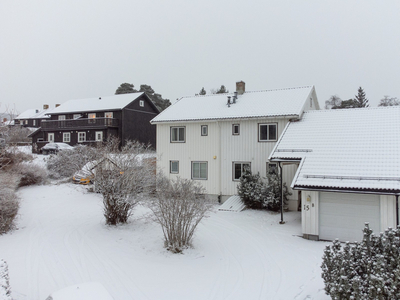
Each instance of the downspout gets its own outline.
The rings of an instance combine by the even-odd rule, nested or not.
[[[282,169],[281,162],[278,162],[278,165],[280,169],[280,182],[281,198],[281,221],[278,223],[282,224],[286,224],[285,223],[283,219],[283,173]]]
[[[400,225],[399,222],[399,201],[398,203],[399,198],[398,200],[399,195],[398,194],[394,195],[396,196],[396,225],[398,226]]]

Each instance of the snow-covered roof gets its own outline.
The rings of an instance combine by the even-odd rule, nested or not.
[[[292,183],[292,187],[311,187],[335,189],[360,189],[375,190],[400,191],[400,107],[389,107],[385,108],[365,108],[311,111],[304,113],[300,121],[288,123],[270,156],[274,160],[288,160],[297,159],[302,161]]]
[[[46,109],[44,110],[43,110],[31,117],[33,119],[42,119],[49,118],[51,117],[47,114],[49,113],[53,110],[55,109]]]
[[[86,99],[70,100],[64,103],[57,107],[48,114],[71,113],[101,111],[122,109],[130,103],[140,97],[144,92],[140,92],[138,93],[134,93],[124,94],[102,97],[88,98]]]
[[[25,111],[17,116],[15,119],[29,119],[33,117],[35,115],[39,113],[39,110],[37,109],[29,109]]]
[[[307,86],[303,87],[249,92],[238,96],[236,103],[232,104],[228,107],[227,102],[227,96],[233,97],[234,93],[217,94],[200,96],[184,97],[158,115],[151,121],[152,123],[186,121],[228,119],[265,117],[284,116],[298,116],[302,113],[302,109],[305,102],[314,90],[314,86]]]

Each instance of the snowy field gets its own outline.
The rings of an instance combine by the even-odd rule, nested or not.
[[[175,300],[202,299],[330,299],[324,293],[320,265],[326,243],[305,240],[299,237],[301,233],[300,212],[285,213],[286,224],[279,226],[280,214],[247,210],[240,213],[217,212],[216,208],[199,226],[194,239],[194,248],[187,250],[182,254],[172,254],[164,249],[161,228],[148,219],[149,210],[138,206],[129,224],[110,228],[103,223],[101,195],[86,192],[86,187],[66,183],[22,188],[18,193],[21,198],[21,206],[16,230],[0,237],[0,257],[8,262],[12,295],[15,300],[36,299],[45,299],[50,293],[70,285],[92,281],[101,282],[116,300],[131,299],[171,299]]]

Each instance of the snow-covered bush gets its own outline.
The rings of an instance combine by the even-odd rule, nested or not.
[[[400,299],[400,227],[393,229],[390,228],[378,236],[373,235],[367,223],[363,229],[364,234],[363,241],[353,244],[345,243],[344,246],[337,240],[331,245],[326,247],[323,257],[322,270],[322,277],[324,281],[326,294],[330,295],[334,299]]]
[[[154,190],[156,178],[155,177],[155,154],[151,151],[149,147],[138,142],[133,142],[127,141],[122,149],[118,150],[119,143],[118,140],[112,140],[102,149],[98,149],[99,153],[102,154],[102,158],[97,158],[95,170],[95,190],[103,195],[104,214],[107,225],[115,225],[121,223],[126,223],[134,208],[139,202],[143,195]]]
[[[271,173],[267,175],[267,179],[265,189],[264,188],[263,207],[269,210],[276,211],[280,210],[281,206],[281,195],[280,178],[280,174]],[[284,207],[288,201],[288,196],[292,194],[288,190],[286,183],[282,183],[283,195],[283,201]]]
[[[49,176],[56,179],[70,177],[77,171],[81,169],[84,165],[91,161],[95,160],[97,156],[97,149],[93,147],[80,145],[73,148],[75,149],[60,151],[58,154],[50,156],[47,162],[47,168],[49,171]]]
[[[258,209],[263,208],[265,183],[262,180],[259,174],[252,174],[249,168],[245,168],[243,175],[240,177],[240,181],[237,188],[238,194],[246,206],[246,207],[251,208]]]
[[[199,184],[191,180],[178,178],[172,181],[160,175],[157,181],[157,191],[156,196],[149,203],[149,207],[154,214],[155,222],[161,225],[165,241],[165,247],[170,251],[174,253],[180,253],[186,248],[190,246],[196,227],[211,208],[211,203],[205,195],[205,189]]]
[[[18,212],[19,206],[19,202],[14,190],[3,186],[0,189],[0,234],[3,234],[9,231],[13,226],[13,222]]]
[[[0,300],[12,300],[11,295],[11,289],[9,283],[8,266],[5,260],[0,259]]]
[[[38,165],[30,164],[31,165],[25,164],[19,164],[17,171],[16,169],[17,175],[18,173],[20,177],[18,187],[28,186],[33,185],[39,185],[45,183],[46,180],[48,175],[47,174],[47,170],[42,167]]]

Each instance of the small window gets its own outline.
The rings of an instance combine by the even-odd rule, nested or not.
[[[267,163],[267,174],[278,174],[278,167],[277,163]]]
[[[247,169],[251,170],[251,163],[249,162],[233,162],[233,180],[236,181],[240,180],[240,177],[245,173],[243,172]]]
[[[47,141],[50,142],[54,142],[54,133],[48,133],[48,137]]]
[[[170,173],[173,174],[178,174],[179,172],[179,161],[170,161]]]
[[[64,132],[63,135],[63,142],[68,143],[70,142],[70,133],[68,132]]]
[[[33,126],[36,126],[36,120],[33,120]]]
[[[239,135],[240,133],[240,124],[233,124],[232,127],[232,135]]]
[[[275,123],[271,124],[259,124],[259,141],[276,141],[277,139],[277,124]]]
[[[113,118],[113,112],[105,112],[104,116],[106,117],[104,118]]]
[[[96,113],[89,113],[88,116],[88,120],[89,118],[88,123],[91,124],[96,123]]]
[[[185,142],[185,127],[171,127],[171,142]]]
[[[25,120],[25,125],[28,125],[28,120]]]
[[[58,120],[65,120],[66,118],[66,116],[64,115],[59,115],[58,118]]]
[[[314,99],[310,98],[310,107],[312,107],[312,104],[313,100]]]
[[[140,100],[139,103],[140,106],[143,107],[144,107],[144,100]]]
[[[101,141],[99,142],[103,141],[103,132],[101,131],[96,131],[95,134],[95,141]]]
[[[78,132],[78,141],[79,143],[87,141],[86,140],[86,132]]]
[[[199,180],[207,180],[208,168],[208,163],[206,162],[192,162],[192,179]]]
[[[207,136],[208,134],[208,125],[202,125],[201,128],[201,136]]]

